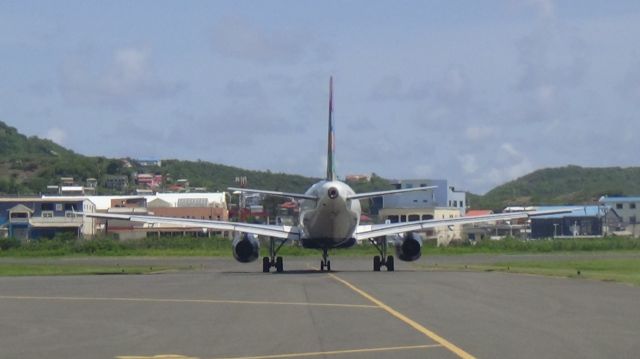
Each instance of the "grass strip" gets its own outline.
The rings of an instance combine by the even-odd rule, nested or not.
[[[111,275],[122,274],[148,274],[169,269],[165,267],[161,268],[157,267],[139,266],[93,266],[66,264],[0,264],[0,276],[45,276],[68,275]]]
[[[611,281],[631,284],[636,286],[640,286],[640,261],[636,259],[622,258],[614,258],[612,259],[592,259],[578,260],[506,262],[502,263],[468,265],[460,264],[455,264],[431,266],[425,266],[425,268],[435,270],[437,269],[446,270],[496,271],[540,275],[574,278],[584,278],[605,281]]]

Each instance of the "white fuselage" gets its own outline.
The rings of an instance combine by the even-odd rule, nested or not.
[[[354,234],[360,220],[361,210],[359,199],[352,200],[347,197],[356,193],[345,182],[324,180],[315,184],[304,194],[318,197],[318,200],[301,200],[300,225],[303,231],[302,242],[303,246],[314,248],[332,248],[351,245],[355,243]]]

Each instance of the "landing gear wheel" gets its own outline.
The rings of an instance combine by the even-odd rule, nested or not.
[[[263,257],[263,272],[266,273],[270,272],[271,262],[269,257]]]
[[[279,255],[276,259],[275,267],[277,272],[283,272],[283,258],[280,256]]]
[[[376,271],[380,271],[381,265],[381,257],[379,256],[374,256],[373,261],[373,270]]]
[[[389,255],[386,260],[386,263],[387,271],[394,271],[394,257],[390,255]]]
[[[327,271],[331,271],[331,267],[330,262],[328,259],[328,250],[327,248],[323,248],[323,253],[320,267],[320,271],[325,271],[325,268]]]

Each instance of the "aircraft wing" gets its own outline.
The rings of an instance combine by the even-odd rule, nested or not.
[[[508,220],[563,213],[570,213],[573,209],[557,209],[559,210],[535,211],[516,212],[495,214],[483,216],[467,217],[462,217],[447,219],[436,219],[388,224],[366,225],[362,225],[358,227],[354,236],[358,240],[403,233],[424,230],[437,227],[477,223],[487,222],[499,220]]]
[[[84,216],[93,218],[112,219],[153,224],[162,224],[188,227],[205,228],[220,231],[234,231],[272,237],[296,240],[300,239],[300,232],[297,227],[277,225],[269,225],[233,222],[208,220],[189,219],[143,215],[127,214],[89,213],[83,213]]]

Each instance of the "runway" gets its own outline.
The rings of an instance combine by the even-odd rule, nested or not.
[[[640,330],[640,288],[614,283],[511,274],[444,271],[428,272],[411,263],[397,263],[397,272],[372,272],[369,258],[333,257],[332,263],[336,271],[329,274],[316,271],[317,258],[285,258],[286,273],[261,273],[259,264],[239,264],[230,259],[211,258],[163,259],[74,259],[70,261],[121,262],[162,266],[163,262],[191,266],[194,270],[142,275],[122,275],[0,278],[0,357],[5,358],[348,358],[636,358],[640,351],[637,337]]]

